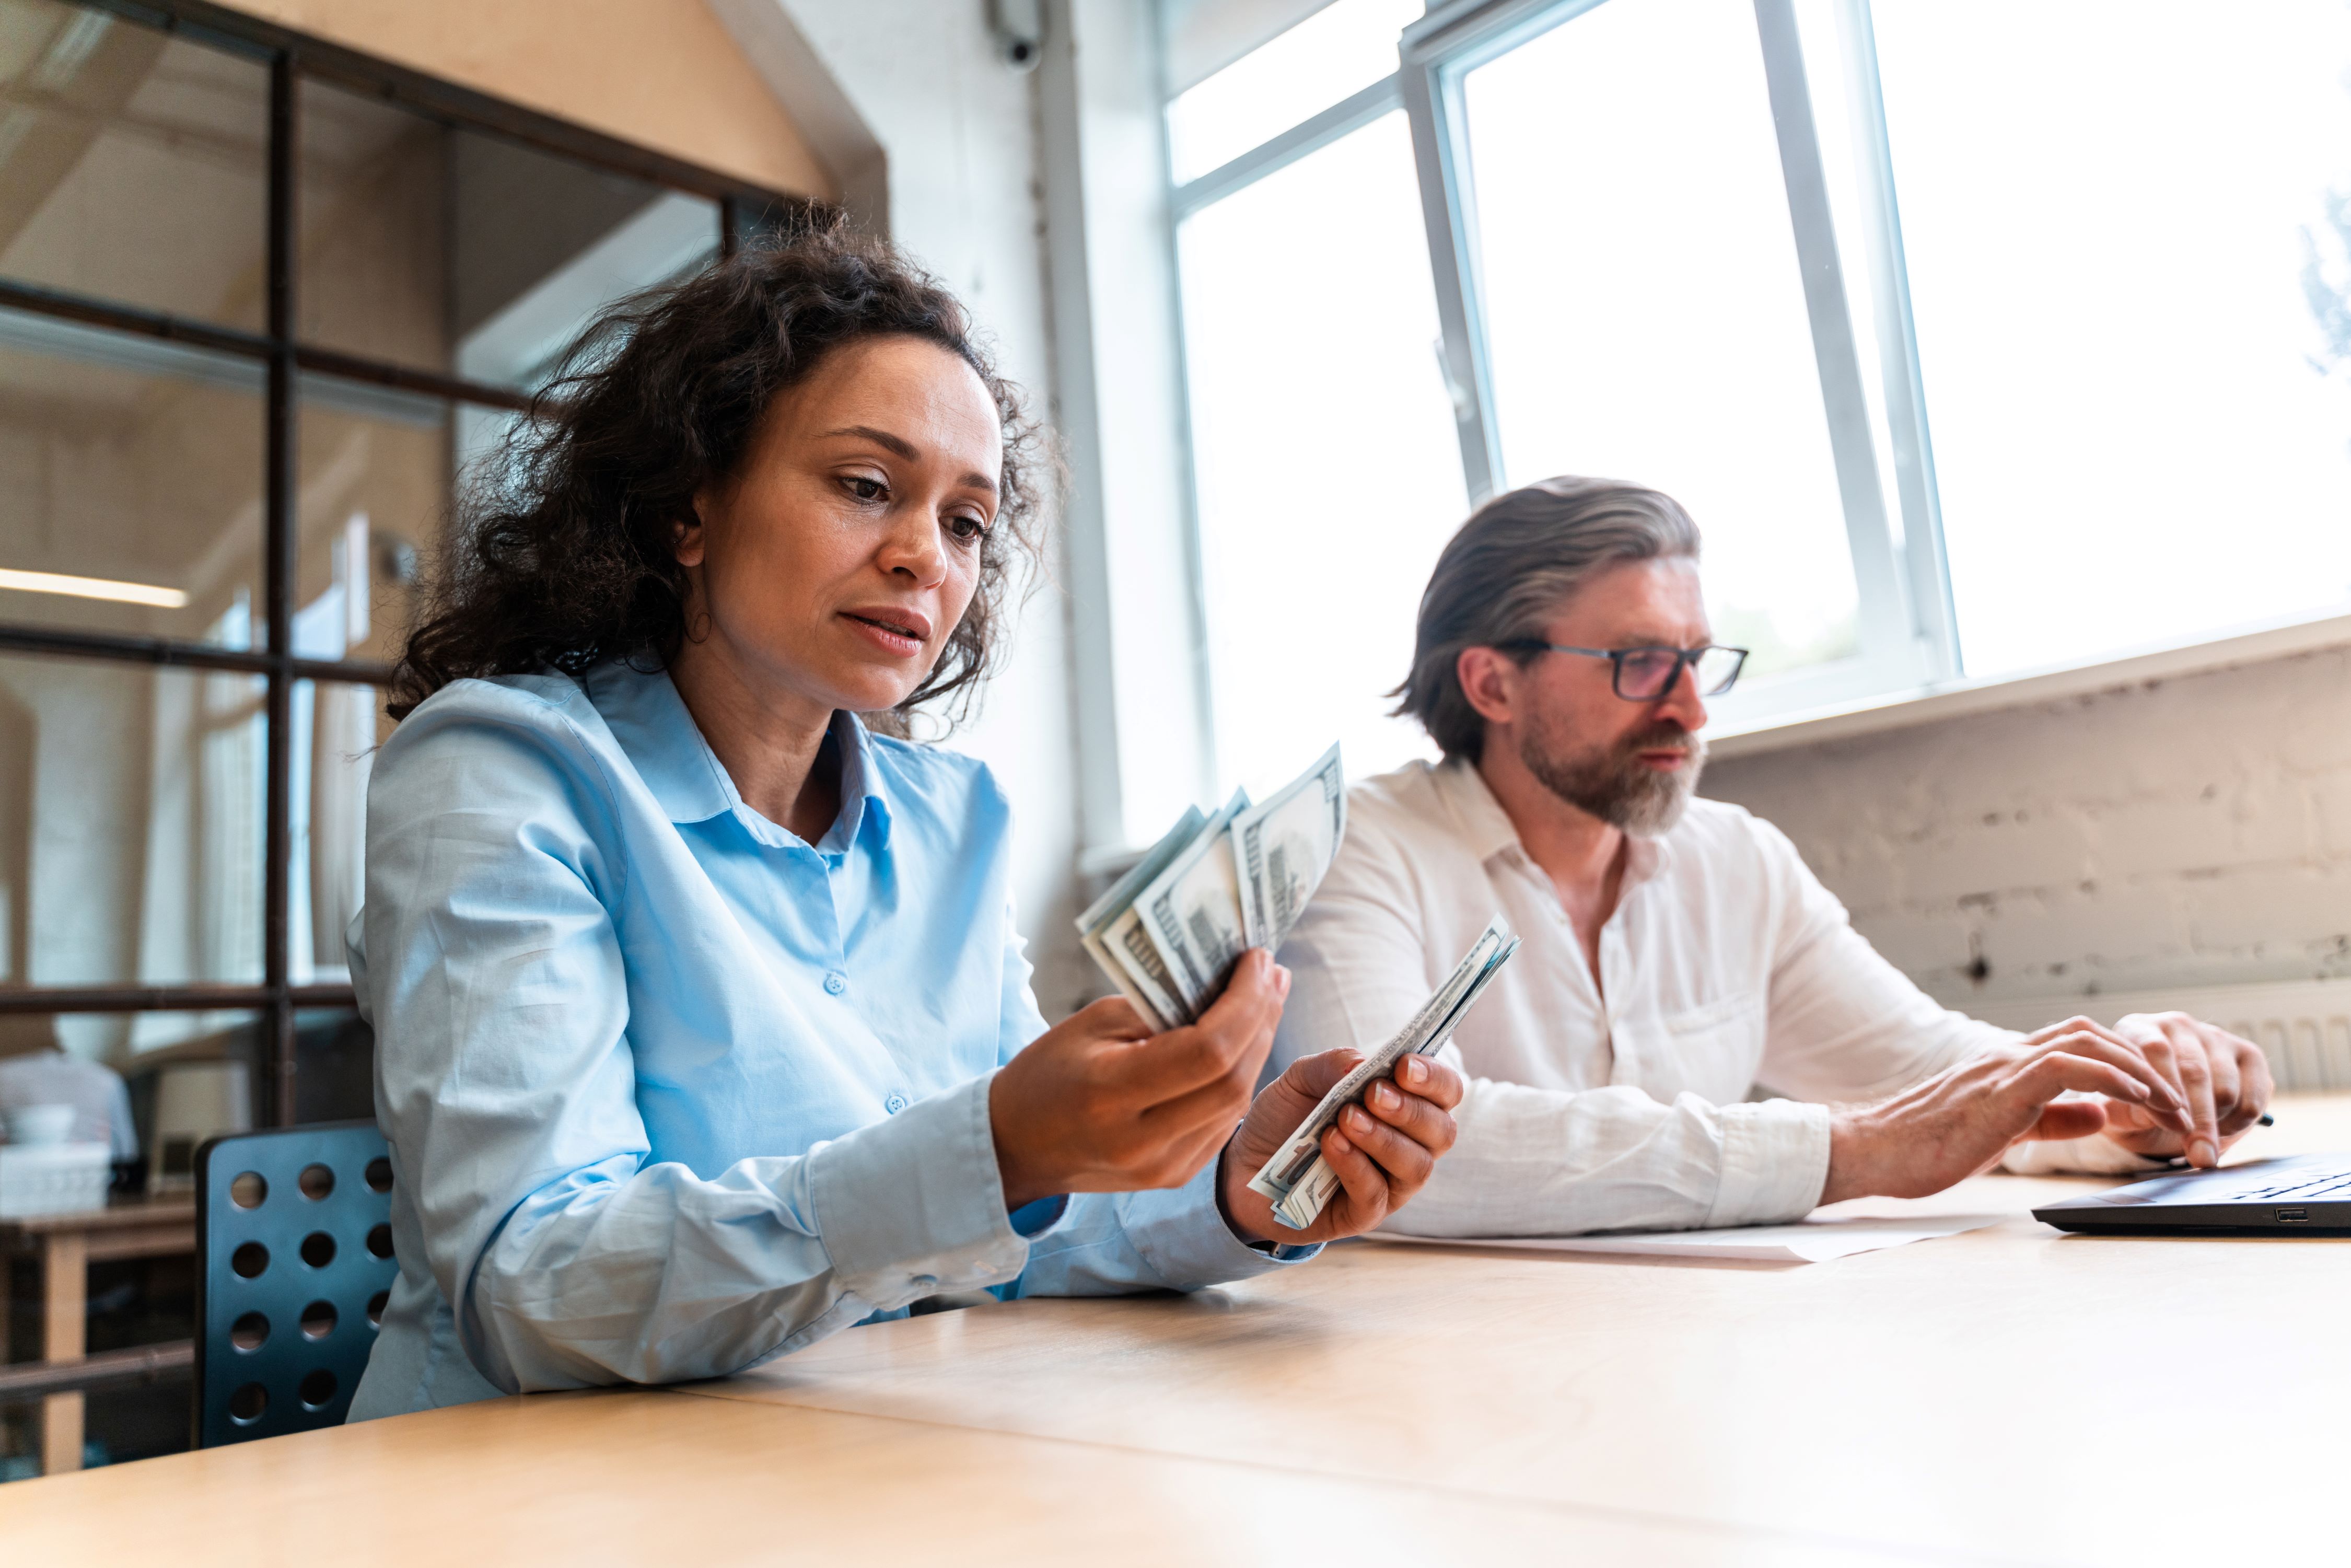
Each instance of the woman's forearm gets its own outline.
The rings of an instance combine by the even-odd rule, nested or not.
[[[986,1135],[986,1079],[931,1098],[801,1155],[745,1159],[706,1181],[679,1163],[645,1164],[625,1154],[570,1173],[532,1193],[498,1227],[450,1294],[465,1304],[459,1328],[470,1359],[497,1386],[518,1392],[624,1382],[653,1383],[724,1375],[938,1291],[972,1290],[1015,1279],[1028,1259],[1028,1244],[1008,1223]]]

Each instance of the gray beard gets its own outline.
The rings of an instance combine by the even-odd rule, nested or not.
[[[1614,745],[1573,748],[1561,744],[1546,725],[1530,726],[1520,745],[1520,759],[1531,774],[1561,800],[1629,834],[1646,838],[1661,836],[1677,822],[1702,771],[1707,751],[1702,738],[1673,725],[1652,725]],[[1687,767],[1663,774],[1642,764],[1637,753],[1671,745],[1687,749],[1690,759]]]

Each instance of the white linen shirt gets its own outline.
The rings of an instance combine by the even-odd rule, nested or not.
[[[1456,1146],[1391,1229],[1431,1236],[1559,1235],[1605,1229],[1711,1227],[1791,1220],[1818,1204],[1829,1163],[1830,1101],[1870,1100],[1897,1092],[1966,1057],[2018,1037],[1938,1005],[1872,949],[1779,831],[1737,806],[1697,798],[1664,836],[1629,839],[1619,903],[1600,932],[1598,986],[1552,885],[1473,765],[1415,763],[1353,787],[1342,852],[1279,956],[1294,976],[1270,1072],[1297,1057],[1343,1045],[1368,1051],[1400,1027],[1499,911],[1523,938],[1522,947],[1460,1027],[1445,1056],[1470,1078]],[[1756,1085],[1787,1097],[1749,1102]]]

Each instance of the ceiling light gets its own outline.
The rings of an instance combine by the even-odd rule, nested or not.
[[[0,590],[57,594],[174,609],[185,607],[189,595],[178,589],[132,582],[44,572],[0,569]]]

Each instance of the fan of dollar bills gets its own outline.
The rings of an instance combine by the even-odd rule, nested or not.
[[[1345,785],[1339,747],[1334,744],[1315,765],[1261,805],[1252,805],[1244,790],[1211,817],[1192,807],[1144,857],[1076,920],[1081,940],[1097,963],[1155,1030],[1195,1021],[1223,990],[1239,956],[1251,946],[1278,948],[1330,866],[1345,830]]]
[[[1244,790],[1211,817],[1192,807],[1142,860],[1077,918],[1077,927],[1087,950],[1155,1031],[1195,1021],[1223,990],[1239,956],[1251,946],[1277,949],[1333,861],[1345,828],[1345,789],[1340,751],[1335,744],[1314,766],[1262,805],[1252,805]],[[1498,914],[1455,969],[1397,1034],[1335,1084],[1249,1185],[1270,1199],[1277,1220],[1295,1230],[1311,1226],[1340,1184],[1322,1155],[1318,1142],[1345,1106],[1359,1101],[1372,1081],[1387,1076],[1405,1053],[1434,1054],[1520,945]]]

